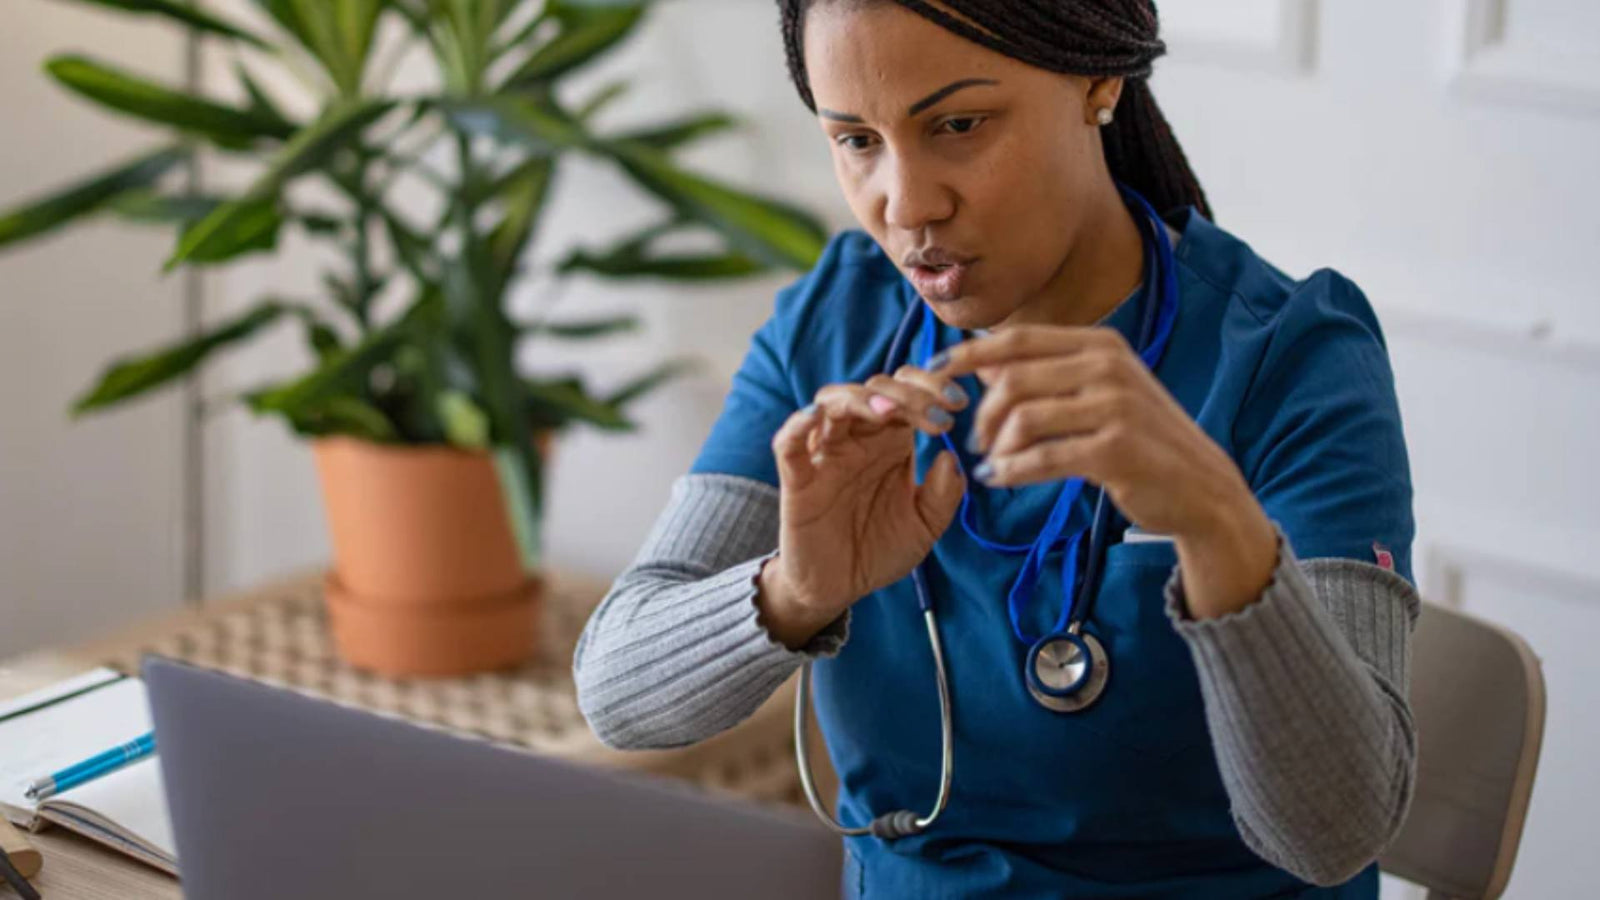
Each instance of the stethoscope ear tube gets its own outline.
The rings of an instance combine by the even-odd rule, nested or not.
[[[803,665],[796,693],[794,721],[795,753],[803,789],[809,804],[821,821],[838,834],[848,837],[872,835],[887,841],[918,834],[931,826],[947,806],[953,775],[953,717],[946,666],[934,611],[928,606],[924,610],[924,619],[935,664],[941,721],[941,782],[934,806],[926,816],[920,817],[906,809],[879,815],[866,827],[847,827],[825,808],[817,792],[809,759],[809,697],[812,662],[808,661]]]

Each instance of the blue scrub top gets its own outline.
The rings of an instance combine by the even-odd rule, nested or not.
[[[1340,888],[1315,889],[1259,858],[1240,839],[1214,759],[1192,656],[1165,616],[1162,589],[1177,561],[1170,542],[1111,546],[1088,629],[1104,642],[1113,666],[1107,691],[1094,706],[1073,715],[1045,711],[1030,698],[1021,675],[1027,649],[1012,634],[1004,598],[1023,560],[984,551],[955,523],[937,542],[929,574],[952,679],[955,771],[949,808],[927,834],[888,843],[872,836],[847,840],[846,892],[859,896],[1304,897],[1376,898],[1375,866]],[[1157,377],[1208,435],[1231,455],[1300,558],[1341,557],[1373,562],[1375,542],[1390,550],[1398,573],[1411,580],[1412,489],[1389,360],[1376,316],[1355,284],[1328,269],[1296,283],[1258,257],[1248,246],[1190,209],[1176,217],[1179,314]],[[756,333],[719,417],[690,471],[726,473],[779,484],[770,441],[785,419],[829,382],[860,382],[883,370],[895,328],[919,297],[869,235],[851,230],[832,239],[814,270],[778,294],[773,315]],[[910,578],[861,599],[852,609],[849,640],[837,658],[818,662],[815,671],[818,715],[840,783],[839,809],[846,824],[866,824],[875,812],[930,807],[939,779],[939,719],[933,664]],[[1034,540],[1056,497],[1058,483],[990,490],[972,481],[975,526],[987,537],[1016,545]],[[1031,633],[1047,632],[1063,601],[1059,567],[1047,562],[1025,624]],[[1140,304],[1130,300],[1104,322],[1135,342]],[[919,481],[944,444],[918,435]],[[1068,533],[1088,525],[1094,491],[1083,492]],[[977,402],[956,415],[955,444],[963,447]],[[963,331],[940,323],[939,348],[963,340]],[[971,375],[961,380],[973,398],[981,397],[981,382]]]

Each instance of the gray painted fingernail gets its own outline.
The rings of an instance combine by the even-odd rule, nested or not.
[[[975,429],[968,434],[965,444],[965,449],[972,454],[980,453],[979,434]]]
[[[929,421],[937,427],[943,428],[948,427],[953,423],[953,419],[949,412],[940,407],[935,406],[928,408],[926,415]]]
[[[926,367],[928,371],[935,371],[943,367],[949,363],[950,359],[950,355],[948,350],[942,350],[929,359]]]
[[[812,415],[817,409],[817,404],[813,402],[809,404],[800,410],[800,413],[807,416]]]
[[[958,384],[952,382],[945,387],[943,391],[944,397],[953,404],[965,404],[969,399],[965,390]]]
[[[992,463],[988,460],[984,460],[973,470],[973,474],[979,481],[987,483],[994,477],[995,473]]]

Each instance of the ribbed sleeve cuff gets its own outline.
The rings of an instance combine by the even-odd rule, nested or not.
[[[1253,618],[1260,618],[1256,611],[1265,604],[1281,606],[1297,597],[1293,589],[1298,586],[1309,590],[1299,572],[1299,564],[1280,526],[1273,522],[1276,545],[1276,560],[1271,580],[1260,597],[1239,611],[1211,619],[1195,620],[1189,614],[1181,564],[1174,566],[1164,589],[1164,606],[1167,615],[1182,636],[1192,638],[1219,630],[1232,630],[1235,625]],[[1300,576],[1298,585],[1293,583],[1294,576]]]
[[[1391,837],[1407,802],[1414,756],[1413,729],[1405,703],[1405,657],[1415,593],[1405,581],[1373,565],[1353,560],[1316,560],[1317,565],[1302,565],[1276,522],[1279,555],[1270,582],[1256,601],[1236,612],[1201,621],[1188,617],[1180,567],[1175,567],[1165,589],[1165,612],[1192,653],[1220,773],[1245,840],[1260,856],[1318,885],[1341,882],[1372,861]]]
[[[1260,703],[1265,688],[1286,678],[1322,677],[1344,668],[1344,660],[1338,660],[1341,636],[1329,612],[1320,603],[1280,525],[1273,523],[1277,541],[1277,559],[1270,582],[1255,601],[1235,612],[1208,619],[1191,619],[1188,610],[1181,566],[1175,566],[1164,589],[1165,611],[1177,632],[1189,645],[1203,682],[1217,688],[1227,684],[1226,692],[1248,702]]]

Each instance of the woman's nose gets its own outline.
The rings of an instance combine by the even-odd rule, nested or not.
[[[911,231],[921,230],[929,225],[949,218],[955,211],[954,194],[926,169],[902,163],[891,166],[886,183],[884,216],[886,224],[893,228]]]

